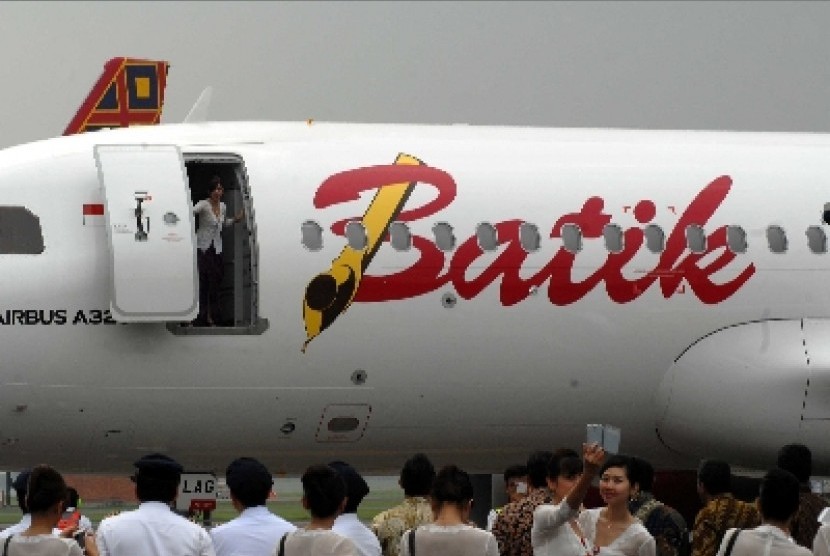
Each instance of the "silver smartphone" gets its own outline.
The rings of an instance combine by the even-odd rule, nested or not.
[[[603,447],[607,454],[617,454],[619,451],[621,435],[620,428],[605,424],[603,438]]]
[[[587,424],[587,431],[586,440],[587,444],[596,444],[603,447],[603,425],[599,424]]]
[[[609,425],[595,424],[587,424],[586,442],[589,444],[597,444],[602,446],[606,453],[613,454],[617,454],[619,451],[621,436],[620,428]]]

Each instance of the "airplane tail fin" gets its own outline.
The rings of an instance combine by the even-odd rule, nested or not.
[[[121,57],[115,57],[106,62],[104,70],[87,97],[62,134],[67,135],[115,127],[127,127],[133,125],[152,125],[159,124],[162,112],[167,73],[169,65],[166,61],[158,61]]]

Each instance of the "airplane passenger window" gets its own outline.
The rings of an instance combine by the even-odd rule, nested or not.
[[[435,243],[437,247],[443,251],[452,251],[455,247],[456,239],[454,235],[452,226],[445,222],[439,222],[434,225],[432,229],[435,237]]]
[[[495,227],[488,223],[480,223],[476,229],[476,236],[479,247],[484,251],[492,251],[498,248],[498,242],[497,231]]]
[[[521,223],[519,230],[520,246],[528,253],[535,252],[540,248],[541,238],[538,229],[535,225],[527,223]]]
[[[349,246],[354,250],[361,251],[366,248],[368,241],[365,229],[361,222],[354,221],[348,223],[345,230]]]
[[[0,254],[41,254],[44,250],[44,244],[42,232],[38,217],[24,207],[16,206],[2,206],[0,210]]]
[[[818,226],[811,226],[805,231],[808,238],[808,244],[811,251],[816,254],[827,253],[827,239],[824,230]]]
[[[776,225],[768,226],[766,233],[770,251],[774,253],[785,253],[788,247],[787,242],[786,234],[782,227]]]
[[[572,224],[564,224],[561,230],[561,234],[564,246],[566,250],[574,254],[578,253],[582,248],[582,235],[579,226]]]
[[[408,227],[405,223],[399,222],[395,222],[390,225],[389,233],[390,231],[390,240],[394,249],[398,251],[408,251],[412,245],[412,237]]]
[[[322,227],[314,221],[307,221],[302,224],[301,230],[302,238],[302,243],[305,248],[311,251],[319,251],[323,246]]]
[[[662,229],[658,225],[651,224],[645,228],[645,235],[647,247],[652,253],[657,254],[662,253],[665,248],[665,235]]]
[[[746,233],[740,226],[726,226],[727,241],[727,245],[730,251],[738,254],[745,253],[747,249]]]
[[[687,246],[692,253],[701,254],[706,252],[706,238],[705,233],[702,227],[698,225],[693,224],[686,227],[686,232]]]
[[[620,226],[613,224],[609,224],[603,227],[603,236],[606,249],[612,253],[620,253],[623,249],[623,234]]]

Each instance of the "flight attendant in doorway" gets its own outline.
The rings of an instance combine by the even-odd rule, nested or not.
[[[223,227],[232,225],[243,218],[244,213],[241,209],[233,218],[226,218],[226,206],[222,199],[224,189],[218,176],[211,178],[208,198],[197,202],[193,208],[194,214],[199,216],[199,224],[196,232],[197,244],[197,265],[199,277],[199,313],[194,324],[201,326],[215,326],[218,320],[219,300],[219,289],[222,282],[224,265],[222,255],[222,231]]]

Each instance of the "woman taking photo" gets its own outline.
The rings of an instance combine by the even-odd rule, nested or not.
[[[628,506],[629,499],[639,492],[638,478],[634,476],[635,468],[630,457],[616,455],[609,458],[602,467],[600,473],[600,495],[607,506],[583,511],[578,518],[578,523],[584,534],[586,543],[594,554],[605,556],[656,556],[656,543],[641,522],[630,513]]]
[[[33,469],[29,478],[27,500],[31,518],[31,526],[21,534],[9,537],[5,540],[2,552],[2,556],[84,556],[84,551],[75,539],[53,536],[53,530],[60,520],[67,500],[68,493],[66,485],[61,475],[51,467],[41,464]],[[98,556],[99,552],[93,535],[85,535],[86,555],[91,556]]]
[[[585,556],[588,546],[584,534],[575,519],[579,513],[582,502],[605,457],[605,451],[597,444],[583,445],[583,462],[573,450],[560,451],[555,453],[548,466],[547,484],[553,495],[554,504],[545,504],[538,506],[534,512],[531,538],[534,556]]]
[[[468,524],[470,511],[472,506],[473,488],[468,474],[453,465],[440,469],[434,480],[430,494],[433,514],[435,518],[433,523],[419,526],[404,533],[401,541],[400,556],[499,556],[498,544],[494,536],[488,532]]]

